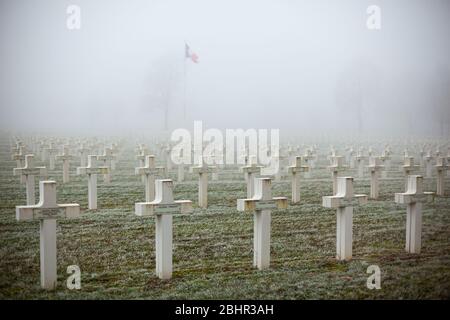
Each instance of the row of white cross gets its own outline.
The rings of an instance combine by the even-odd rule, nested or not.
[[[56,268],[56,219],[61,218],[71,218],[80,216],[80,208],[78,204],[56,204],[56,181],[41,181],[39,185],[40,189],[40,200],[37,205],[16,206],[16,219],[19,221],[35,219],[40,221],[40,250],[41,286],[46,289],[55,289],[57,280]],[[156,192],[154,201],[135,203],[135,214],[139,216],[155,216],[156,275],[162,279],[170,279],[172,275],[172,215],[176,213],[192,213],[192,202],[188,200],[174,200],[173,193],[173,182],[169,179],[157,179],[155,183]],[[237,200],[237,211],[254,213],[254,252],[253,265],[259,269],[269,268],[270,263],[270,237],[271,209],[286,209],[288,205],[287,197],[272,197],[271,190],[271,178],[257,178],[253,196],[250,198]],[[322,207],[337,209],[336,258],[340,260],[350,260],[352,256],[353,207],[358,205],[367,203],[367,195],[353,195],[353,177],[338,177],[337,195],[323,197]],[[395,193],[395,203],[407,204],[406,247],[406,251],[412,253],[420,253],[421,243],[422,212],[421,207],[426,198],[434,196],[432,192],[423,192],[422,177],[417,175],[409,176],[408,188],[405,193]]]
[[[135,203],[135,214],[139,216],[155,216],[156,272],[161,279],[170,279],[172,274],[172,215],[179,212],[188,213],[192,211],[192,202],[188,200],[173,201],[173,182],[169,179],[155,179],[155,175],[164,175],[164,168],[155,166],[154,156],[146,155],[145,166],[136,168],[136,174],[143,175],[146,187],[145,202]],[[76,217],[80,215],[80,208],[78,204],[56,204],[56,181],[41,181],[39,185],[40,189],[40,202],[34,206],[34,193],[27,189],[27,206],[16,206],[16,216],[19,221],[33,219],[41,220],[41,284],[43,288],[52,289],[56,287],[56,219]],[[288,205],[287,197],[271,197],[271,178],[255,178],[260,172],[261,167],[250,161],[249,165],[242,168],[247,180],[247,199],[237,199],[237,211],[254,213],[254,266],[262,270],[270,266],[270,235],[271,209],[286,209]],[[367,195],[353,195],[353,177],[338,177],[337,173],[343,167],[341,157],[333,156],[333,163],[329,168],[333,174],[333,196],[324,196],[322,206],[337,209],[336,259],[341,260],[348,260],[352,258],[352,223],[353,207],[359,204],[367,203]],[[421,204],[434,193],[423,192],[423,177],[418,175],[409,175],[406,193],[395,194],[395,202],[407,205],[406,251],[419,254],[421,245]],[[97,167],[92,166],[93,159],[106,160],[97,156],[88,156],[88,166],[77,168],[77,173],[89,175],[89,209],[97,208],[96,185],[96,174],[108,174],[111,166]],[[46,169],[42,167],[33,167],[33,155],[26,155],[24,168],[15,168],[14,173],[23,175],[28,186],[34,185],[34,175],[47,175]],[[199,173],[199,206],[207,207],[207,174],[215,170],[204,163],[191,171]],[[301,157],[296,157],[294,165],[288,168],[292,176],[292,202],[299,202],[300,174],[309,168],[301,165]],[[380,165],[375,162],[370,165],[371,172],[377,172]]]

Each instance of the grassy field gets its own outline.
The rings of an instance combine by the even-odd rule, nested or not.
[[[174,195],[176,199],[191,199],[194,203],[194,213],[189,215],[176,215],[173,221],[173,279],[164,282],[155,276],[154,219],[134,216],[134,202],[144,201],[144,188],[139,177],[134,175],[134,168],[137,164],[131,144],[121,153],[110,184],[104,184],[100,176],[98,183],[98,211],[87,210],[87,178],[73,175],[79,160],[71,162],[71,183],[62,185],[61,163],[57,163],[56,170],[49,173],[49,178],[57,181],[58,203],[79,203],[82,208],[82,217],[71,220],[59,220],[57,233],[58,263],[58,289],[50,293],[40,289],[39,260],[39,221],[17,222],[15,218],[15,206],[25,204],[25,188],[12,173],[16,162],[11,160],[9,143],[3,138],[0,148],[0,299],[9,299],[446,299],[450,298],[450,197],[441,197],[424,206],[423,219],[422,252],[418,256],[404,252],[406,208],[395,204],[393,200],[395,192],[403,192],[404,180],[401,172],[392,167],[387,179],[381,179],[380,199],[354,209],[353,261],[338,263],[335,259],[336,210],[321,208],[321,197],[332,193],[331,175],[325,170],[326,160],[324,156],[310,179],[302,180],[302,203],[272,214],[271,268],[262,272],[252,268],[253,215],[236,212],[236,199],[246,197],[246,188],[243,176],[237,172],[220,174],[220,181],[209,183],[209,208],[205,210],[197,207],[197,178],[186,173],[186,182],[175,184]],[[74,264],[82,268],[81,290],[66,289],[67,267]],[[381,290],[369,290],[366,286],[368,265],[377,264],[381,269]],[[290,182],[286,179],[272,184],[274,196],[290,196]],[[355,192],[369,194],[369,179],[355,179]],[[426,190],[435,191],[435,180],[425,180]],[[446,180],[446,191],[450,191],[450,183]],[[36,159],[38,165],[49,165]],[[176,180],[175,171],[169,176]],[[351,169],[347,174],[356,175]]]

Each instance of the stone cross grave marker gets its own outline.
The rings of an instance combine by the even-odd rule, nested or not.
[[[146,155],[144,162],[145,166],[139,167],[135,169],[135,174],[142,176],[144,180],[145,190],[145,202],[150,202],[154,200],[155,196],[155,178],[158,176],[165,176],[165,167],[155,167],[155,155]]]
[[[432,178],[433,161],[433,157],[431,153],[431,150],[428,150],[427,154],[425,157],[425,168],[426,178]]]
[[[359,178],[363,178],[364,176],[364,163],[367,158],[368,160],[368,157],[364,155],[362,149],[360,149],[357,154],[356,159],[358,170],[358,176]]]
[[[88,156],[90,151],[90,148],[85,145],[87,144],[81,144],[79,150],[78,148],[78,152],[80,156],[80,167],[86,167],[87,159]]]
[[[98,155],[96,160],[104,162],[103,163],[103,167],[107,167],[109,168],[108,173],[107,173],[103,175],[104,181],[106,183],[110,183],[111,181],[111,171],[113,170],[116,157],[117,156],[113,155],[112,150],[111,148],[105,148],[103,154],[104,155]]]
[[[413,172],[418,171],[420,170],[420,166],[414,164],[414,158],[412,157],[405,157],[404,160],[404,164],[402,167],[405,177],[405,191],[408,187],[408,176],[412,174]]]
[[[14,151],[11,158],[16,161],[16,166],[17,168],[21,168],[25,166],[25,161],[24,146],[20,145],[17,147],[17,151]],[[23,175],[20,176],[20,181],[21,183],[25,183],[25,176]]]
[[[433,192],[423,192],[423,177],[419,175],[410,175],[408,178],[408,185],[405,193],[395,193],[395,202],[399,204],[403,204],[407,205],[406,237],[406,244],[405,248],[408,253],[420,253],[421,247],[422,212],[422,203],[433,198]]]
[[[216,166],[208,166],[206,161],[207,157],[205,156],[200,158],[199,162],[201,162],[200,166],[190,167],[191,172],[199,175],[199,186],[198,197],[199,207],[207,208],[208,200],[208,173],[212,173],[218,170]]]
[[[73,156],[69,154],[69,150],[68,146],[63,146],[63,151],[61,155],[57,155],[56,158],[56,160],[61,161],[63,162],[62,166],[63,170],[63,183],[68,183],[70,179],[69,173],[70,167],[70,160],[74,159],[74,157]]]
[[[308,166],[302,166],[302,157],[296,155],[293,165],[288,167],[288,172],[292,175],[291,179],[291,192],[292,190],[291,199],[292,203],[299,203],[300,201],[300,188],[301,190],[300,181],[300,176],[302,172],[306,172],[310,169],[309,168]]]
[[[338,191],[336,195],[330,196],[324,196],[322,206],[329,208],[336,208],[337,212],[336,243],[336,260],[350,260],[352,257],[352,240],[353,234],[352,230],[353,226],[353,207],[357,205],[366,204],[367,202],[367,195],[354,195],[353,188],[353,177],[338,177]]]
[[[334,156],[332,159],[332,165],[327,168],[332,172],[333,188],[333,194],[337,193],[338,178],[339,172],[341,172],[347,170],[347,166],[344,165],[344,160],[343,156]]]
[[[355,166],[355,154],[356,154],[352,146],[348,149],[347,156],[347,161],[349,164],[350,169],[353,169]]]
[[[373,199],[378,199],[379,193],[379,182],[380,170],[381,172],[384,168],[384,167],[380,158],[378,157],[371,157],[369,161],[369,165],[368,167],[370,174],[370,198]]]
[[[425,147],[427,146],[423,145],[420,150],[419,155],[419,164],[422,168],[423,167],[425,166],[424,159],[426,154]]]
[[[437,172],[437,190],[436,194],[439,196],[444,196],[445,194],[445,173],[449,168],[448,164],[446,162],[446,158],[442,157],[438,157],[436,161],[437,161],[436,166],[435,165]]]
[[[40,181],[39,185],[40,193],[40,199],[39,203],[35,205],[21,206],[16,206],[16,218],[18,221],[31,220],[40,220],[40,259],[41,287],[50,290],[55,289],[57,284],[57,259],[56,236],[56,221],[60,218],[72,218],[80,216],[80,208],[78,204],[56,204],[56,181]]]
[[[390,166],[390,163],[391,157],[389,152],[386,148],[384,151],[383,149],[381,156],[380,155],[381,165],[385,166],[384,167],[384,170],[382,170],[382,177],[385,178],[387,177],[387,170]]]
[[[256,156],[252,155],[248,157],[248,163],[246,166],[242,167],[242,171],[244,172],[246,178],[247,184],[247,198],[251,198],[253,196],[254,192],[255,178],[260,175],[261,175],[261,172],[262,166],[259,166],[256,161]]]
[[[192,202],[189,200],[182,200],[174,201],[173,196],[173,182],[169,179],[164,179],[155,181],[156,193],[155,200],[151,202],[141,202],[135,204],[135,214],[139,216],[155,216],[155,236],[156,258],[156,275],[162,279],[170,279],[172,276],[172,252],[173,248],[172,243],[172,215],[178,213],[188,213],[192,212]]]
[[[140,144],[137,149],[138,154],[136,155],[136,159],[139,162],[138,167],[142,167],[146,166],[146,156],[149,155],[150,155],[149,152],[148,148],[145,145],[141,144]],[[145,176],[142,176],[141,179],[144,184],[145,184]]]
[[[311,178],[311,172],[315,167],[315,161],[317,160],[317,156],[313,154],[313,152],[311,148],[306,148],[305,151],[304,155],[302,156],[302,160],[309,168],[309,170],[305,172],[305,178]]]
[[[45,147],[45,153],[49,160],[49,168],[50,170],[54,170],[55,168],[55,156],[57,155],[58,149],[58,147],[57,149],[52,141],[46,149]]]
[[[97,174],[104,174],[108,173],[110,169],[107,167],[99,167],[94,165],[95,159],[98,157],[94,155],[88,155],[88,163],[86,167],[77,167],[77,175],[88,175],[88,208],[92,210],[97,209]]]
[[[270,262],[271,214],[271,210],[276,209],[287,209],[287,197],[272,197],[271,186],[271,178],[257,178],[256,181],[254,194],[250,199],[237,199],[237,210],[244,212],[254,212],[254,252],[253,265],[261,270],[270,267]]]
[[[13,175],[19,175],[23,176],[25,180],[26,192],[27,205],[35,205],[35,176],[41,176],[46,177],[48,173],[46,167],[34,167],[34,155],[30,154],[25,156],[25,166],[21,168],[13,168]]]

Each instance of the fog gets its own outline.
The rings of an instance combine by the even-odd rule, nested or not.
[[[230,128],[278,128],[281,135],[385,135],[450,136],[450,1],[443,0],[335,1],[296,1],[292,0],[224,1],[75,0],[63,1],[0,0],[0,123],[2,130],[80,134],[129,134],[164,130],[168,131],[181,127],[191,128],[194,120],[202,120],[205,127]],[[370,15],[366,11],[371,4],[381,8],[381,30],[370,30],[366,23]],[[67,29],[68,5],[77,5],[81,10],[81,29]],[[185,41],[200,58],[197,64],[185,57]]]

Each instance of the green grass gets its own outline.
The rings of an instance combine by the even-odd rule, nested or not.
[[[16,162],[10,160],[9,147],[5,138],[0,147],[0,299],[9,299],[449,299],[450,292],[450,197],[442,197],[424,206],[423,219],[422,252],[418,255],[409,254],[404,251],[406,208],[393,203],[394,193],[403,191],[404,180],[401,172],[391,170],[387,179],[381,181],[380,199],[354,210],[353,260],[349,262],[335,261],[335,242],[336,222],[335,211],[321,207],[321,196],[331,195],[332,186],[324,157],[312,174],[311,179],[302,180],[302,204],[289,206],[288,210],[272,212],[271,265],[269,270],[259,271],[252,267],[253,215],[236,212],[236,199],[246,197],[245,185],[242,174],[232,172],[209,185],[209,208],[205,210],[197,207],[197,178],[187,173],[185,183],[175,183],[174,198],[194,200],[194,213],[190,215],[176,215],[173,220],[173,278],[165,282],[155,277],[154,219],[134,216],[134,203],[144,199],[144,188],[139,178],[133,174],[136,163],[131,145],[121,154],[110,185],[105,185],[99,176],[98,197],[99,210],[87,210],[87,178],[73,175],[78,161],[71,162],[71,182],[63,186],[60,163],[48,177],[57,181],[58,203],[80,203],[83,215],[78,219],[58,221],[57,239],[58,257],[58,289],[50,293],[40,289],[39,258],[39,221],[16,222],[14,206],[25,204],[25,191],[18,178],[11,175]],[[73,264],[79,265],[82,274],[80,291],[66,289],[66,268]],[[382,271],[381,290],[370,290],[366,288],[367,266],[377,264]],[[290,182],[272,182],[274,196],[290,196]],[[369,180],[355,178],[355,193],[369,193]],[[435,189],[435,179],[425,183]],[[177,178],[174,171],[169,177]]]

